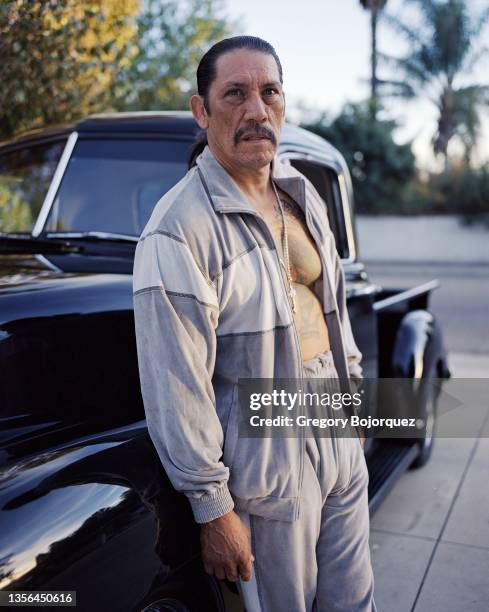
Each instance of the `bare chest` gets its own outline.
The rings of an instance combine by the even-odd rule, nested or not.
[[[286,223],[290,264],[292,281],[308,286],[316,280],[321,274],[321,261],[314,241],[307,227],[303,211],[298,205],[282,192],[279,192]],[[277,204],[273,209],[262,212],[275,240],[280,254],[284,259],[283,244],[283,225],[282,216]]]

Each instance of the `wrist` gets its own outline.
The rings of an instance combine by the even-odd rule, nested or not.
[[[206,522],[200,524],[201,530],[208,530],[215,529],[220,527],[224,524],[228,523],[232,515],[234,515],[234,509],[225,514],[210,521]]]
[[[197,497],[188,495],[194,516],[195,521],[200,524],[208,523],[230,512],[234,507],[234,503],[225,481],[218,489],[210,494],[208,493]]]

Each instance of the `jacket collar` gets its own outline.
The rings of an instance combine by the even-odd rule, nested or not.
[[[248,212],[256,214],[256,210],[250,203],[244,194],[229,174],[213,155],[207,144],[202,153],[197,157],[196,162],[209,197],[216,212]],[[303,178],[291,173],[288,167],[275,156],[271,163],[271,176],[275,185],[289,195],[293,200],[297,202],[304,212],[306,207],[305,182]]]

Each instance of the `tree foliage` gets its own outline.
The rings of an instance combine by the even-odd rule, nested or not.
[[[23,0],[2,0],[0,16],[0,127],[0,138],[5,138],[19,131],[76,119],[88,113],[105,108],[110,102],[110,88],[117,74],[130,64],[131,59],[138,51],[133,41],[137,31],[135,17],[139,9],[139,0],[89,0],[82,2],[78,0],[45,0],[41,1]]]
[[[481,223],[489,227],[489,165],[473,168],[469,167],[464,163],[455,163],[448,173],[430,175],[427,184],[431,198],[431,211],[437,213],[447,213],[461,215],[467,223]]]
[[[317,121],[302,126],[325,138],[343,154],[351,172],[355,195],[356,211],[366,213],[399,212],[409,212],[409,184],[416,176],[415,159],[409,144],[399,145],[394,142],[392,133],[396,126],[395,122],[382,120],[371,121],[369,103],[347,104],[339,115],[332,122],[327,122],[324,116]]]
[[[469,161],[479,133],[481,108],[489,103],[489,86],[485,84],[467,84],[464,80],[487,53],[487,49],[478,47],[483,30],[489,18],[489,9],[471,17],[466,0],[405,0],[410,4],[416,5],[421,16],[422,26],[418,28],[411,27],[398,17],[383,15],[386,22],[398,32],[409,44],[410,49],[406,56],[400,57],[382,55],[383,61],[394,67],[399,79],[385,82],[384,93],[410,98],[417,96],[425,96],[438,108],[438,126],[432,140],[434,153],[443,155],[448,170],[448,146],[453,137],[459,137],[465,148],[465,158]]]
[[[232,25],[218,15],[222,12],[222,0],[47,0],[0,0],[0,109],[0,139],[29,129],[76,120],[90,113],[117,110],[188,109],[188,93],[193,88],[198,61],[207,48],[230,33]]]
[[[217,15],[222,14],[222,2],[218,0],[197,0],[175,1],[145,0],[137,25],[137,39],[138,53],[128,69],[120,74],[114,85],[113,97],[115,109],[120,110],[188,109],[188,94],[194,87],[196,68],[201,57],[211,45],[230,34],[233,25]]]

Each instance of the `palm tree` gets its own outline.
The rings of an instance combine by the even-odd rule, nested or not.
[[[372,119],[375,120],[378,107],[378,103],[377,86],[379,82],[377,78],[377,24],[380,11],[385,7],[387,0],[359,0],[363,8],[370,11],[371,33],[371,85],[370,110]]]
[[[449,168],[448,145],[454,136],[458,136],[464,145],[466,162],[470,162],[471,154],[476,143],[480,126],[480,115],[482,107],[489,103],[489,85],[465,84],[462,81],[487,52],[487,48],[476,49],[476,44],[489,18],[489,8],[477,15],[470,15],[465,0],[404,0],[417,6],[422,16],[423,26],[417,29],[410,27],[394,16],[384,15],[384,20],[398,31],[410,44],[410,52],[404,57],[395,57],[382,54],[381,59],[391,64],[399,73],[400,79],[396,81],[386,81],[391,87],[390,94],[410,98],[421,95],[426,95],[437,108],[438,116],[437,129],[432,139],[433,150],[444,157],[446,172]]]

